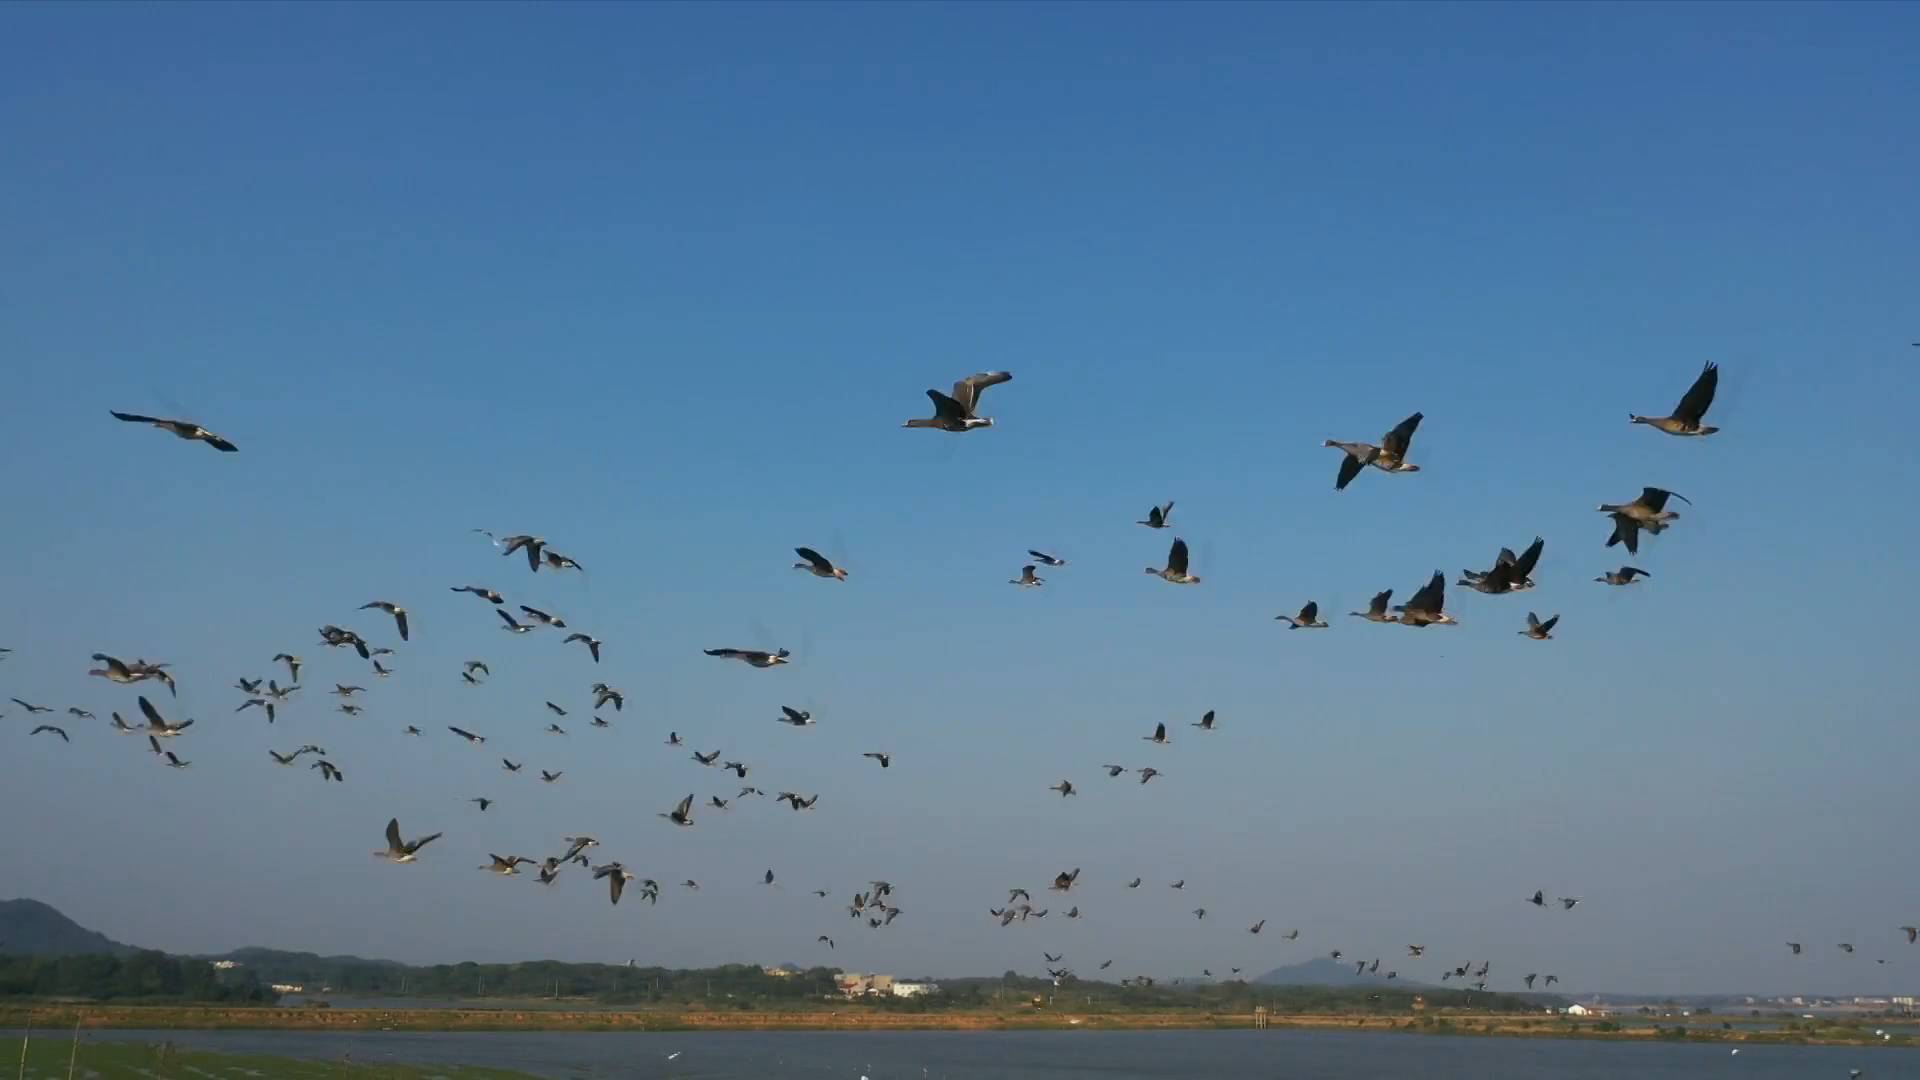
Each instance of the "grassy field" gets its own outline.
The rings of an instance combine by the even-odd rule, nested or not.
[[[523,1074],[499,1070],[448,1066],[422,1067],[389,1064],[365,1065],[346,1060],[307,1061],[252,1055],[236,1055],[184,1050],[168,1044],[149,1045],[88,1041],[83,1030],[76,1047],[71,1032],[39,1031],[26,1045],[24,1080],[121,1080],[173,1080],[368,1080],[522,1080]],[[0,1064],[8,1074],[19,1070],[21,1043],[15,1030],[10,1040],[0,1041]]]

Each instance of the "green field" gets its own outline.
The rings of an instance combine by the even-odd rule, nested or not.
[[[17,1032],[0,1044],[0,1073],[22,1075],[25,1080],[85,1080],[89,1078],[160,1080],[177,1077],[183,1080],[346,1080],[351,1077],[367,1080],[523,1080],[524,1074],[488,1068],[357,1063],[347,1059],[317,1061],[184,1050],[172,1045],[90,1041],[84,1034],[76,1046],[70,1033],[38,1032],[27,1042],[24,1074],[19,1074],[21,1046]]]

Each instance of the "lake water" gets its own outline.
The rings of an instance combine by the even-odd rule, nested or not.
[[[1727,1046],[1309,1031],[1163,1032],[882,1032],[502,1033],[102,1032],[89,1038],[158,1042],[169,1038],[183,1047],[330,1060],[350,1054],[355,1063],[473,1064],[512,1069],[547,1077],[770,1078],[785,1077],[886,1080],[1195,1080],[1206,1078],[1353,1080],[1414,1077],[1430,1080],[1696,1080],[1722,1077],[1743,1080],[1846,1080],[1850,1068],[1864,1069],[1863,1080],[1920,1079],[1920,1051],[1876,1048],[1745,1047],[1735,1056]]]

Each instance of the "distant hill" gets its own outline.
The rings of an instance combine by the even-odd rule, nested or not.
[[[1255,978],[1254,982],[1267,985],[1352,987],[1357,986],[1386,986],[1402,988],[1427,988],[1430,984],[1402,977],[1386,980],[1386,972],[1393,969],[1392,962],[1386,958],[1381,958],[1381,971],[1377,974],[1356,974],[1353,963],[1333,961],[1325,956],[1311,960],[1277,968]]]
[[[103,954],[118,956],[130,955],[138,950],[79,925],[51,906],[36,900],[24,899],[0,900],[0,953],[15,955],[54,956]]]

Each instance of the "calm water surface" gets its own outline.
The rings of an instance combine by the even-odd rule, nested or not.
[[[1736,1056],[1725,1046],[1626,1043],[1305,1031],[1231,1032],[1013,1032],[375,1033],[227,1032],[99,1032],[91,1038],[155,1042],[169,1038],[182,1047],[334,1060],[350,1053],[354,1062],[488,1065],[552,1077],[768,1078],[790,1077],[885,1080],[1129,1080],[1133,1078],[1291,1078],[1333,1080],[1415,1077],[1437,1080],[1609,1080],[1724,1077],[1745,1080],[1846,1080],[1851,1068],[1864,1069],[1863,1080],[1920,1079],[1920,1051],[1870,1048],[1746,1047]]]

